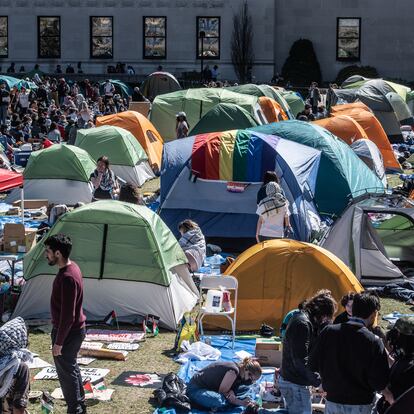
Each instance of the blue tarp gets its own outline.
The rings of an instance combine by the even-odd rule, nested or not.
[[[235,354],[235,352],[243,350],[253,355],[255,352],[255,338],[243,339],[236,339],[234,349],[231,349],[231,337],[227,336],[213,336],[211,339],[211,345],[215,348],[220,350],[222,354],[220,360],[225,361],[239,361]],[[200,370],[204,367],[212,363],[212,361],[188,361],[178,372],[179,377],[183,379],[187,384],[194,373]],[[234,413],[239,413],[243,412],[243,407],[231,407],[225,412],[229,414]],[[258,383],[265,381],[273,382],[273,374],[267,374],[262,376]],[[192,413],[197,414],[203,414],[208,412],[196,410],[192,410]],[[250,397],[253,401],[254,399],[253,388]]]

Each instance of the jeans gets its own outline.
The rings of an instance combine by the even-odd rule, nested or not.
[[[230,405],[230,404],[224,396],[224,395],[217,392],[204,389],[200,388],[194,384],[190,383],[187,388],[187,395],[189,398],[192,405],[196,405],[197,407],[210,410],[217,410],[224,409]]]
[[[86,413],[84,388],[79,367],[76,360],[78,352],[85,337],[85,328],[79,330],[70,332],[64,342],[62,349],[62,355],[55,357],[54,358],[55,365],[62,391],[64,397],[67,405],[67,414],[82,414]],[[56,330],[52,329],[52,344],[55,344],[56,334]]]
[[[289,413],[290,414],[312,414],[311,394],[309,387],[295,384],[285,380],[280,376],[279,379],[279,388],[284,399],[286,407]]]
[[[8,112],[8,105],[0,105],[0,124],[2,125],[6,123],[7,116]]]
[[[364,405],[349,405],[339,404],[328,401],[326,401],[325,408],[325,414],[370,414],[374,413],[374,404]]]

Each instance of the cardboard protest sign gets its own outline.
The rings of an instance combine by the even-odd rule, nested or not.
[[[94,382],[104,377],[109,373],[109,369],[91,368],[80,368],[81,376],[84,381],[88,379],[92,382]],[[55,367],[47,367],[34,376],[34,380],[53,380],[58,379],[57,373]]]
[[[111,343],[107,345],[107,348],[111,350],[117,350],[134,351],[138,349],[139,348],[139,344],[133,343]]]
[[[143,332],[122,330],[115,330],[93,329],[89,329],[86,334],[85,341],[99,341],[107,343],[118,342],[128,343],[139,342],[143,341],[145,338],[145,333]]]
[[[156,389],[161,387],[163,380],[166,375],[164,374],[150,373],[130,371],[125,371],[112,382],[112,385],[117,385],[131,387],[148,388],[152,388]]]

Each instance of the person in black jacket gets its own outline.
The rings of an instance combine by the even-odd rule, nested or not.
[[[347,413],[352,414],[371,414],[374,406],[375,393],[384,391],[388,382],[389,372],[388,357],[382,341],[368,329],[374,324],[380,309],[380,302],[379,297],[370,291],[354,295],[352,310],[352,317],[345,323],[328,326],[322,331],[310,356],[309,363],[309,368],[320,373],[322,386],[326,394],[325,414]]]
[[[335,318],[333,323],[336,324],[348,322],[350,317],[352,317],[352,310],[353,300],[355,293],[356,292],[350,292],[345,295],[342,298],[340,302],[345,311],[340,314]]]
[[[291,318],[287,327],[283,341],[282,364],[279,379],[279,387],[287,408],[289,414],[312,414],[310,386],[318,387],[320,384],[320,376],[308,366],[308,359],[317,337],[322,327],[333,320],[333,316],[337,309],[337,304],[328,289],[317,292],[315,296],[305,302],[302,309]]]
[[[382,414],[404,393],[414,386],[414,317],[403,317],[398,319],[393,328],[388,332],[387,336],[393,355],[395,358],[395,362],[391,368],[389,380],[387,388],[390,394],[385,396],[378,402],[377,409],[378,413]],[[414,407],[414,400],[411,405]]]

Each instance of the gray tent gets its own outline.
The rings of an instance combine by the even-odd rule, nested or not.
[[[402,141],[402,137],[400,129],[400,125],[412,125],[414,121],[406,104],[403,100],[386,81],[379,79],[374,79],[365,82],[362,86],[356,89],[342,89],[334,90],[338,103],[345,102],[349,103],[357,101],[361,101],[371,109],[382,125],[389,138],[390,142],[398,142]]]
[[[320,245],[330,251],[343,261],[355,274],[363,285],[381,286],[390,283],[403,281],[405,277],[404,273],[408,275],[414,271],[414,204],[403,197],[383,194],[366,194],[354,200],[341,217],[336,221],[325,238]]]
[[[385,188],[387,187],[387,180],[382,155],[380,151],[373,141],[366,139],[359,139],[354,141],[351,145],[352,150],[356,153],[361,160],[380,178],[383,183]]]

